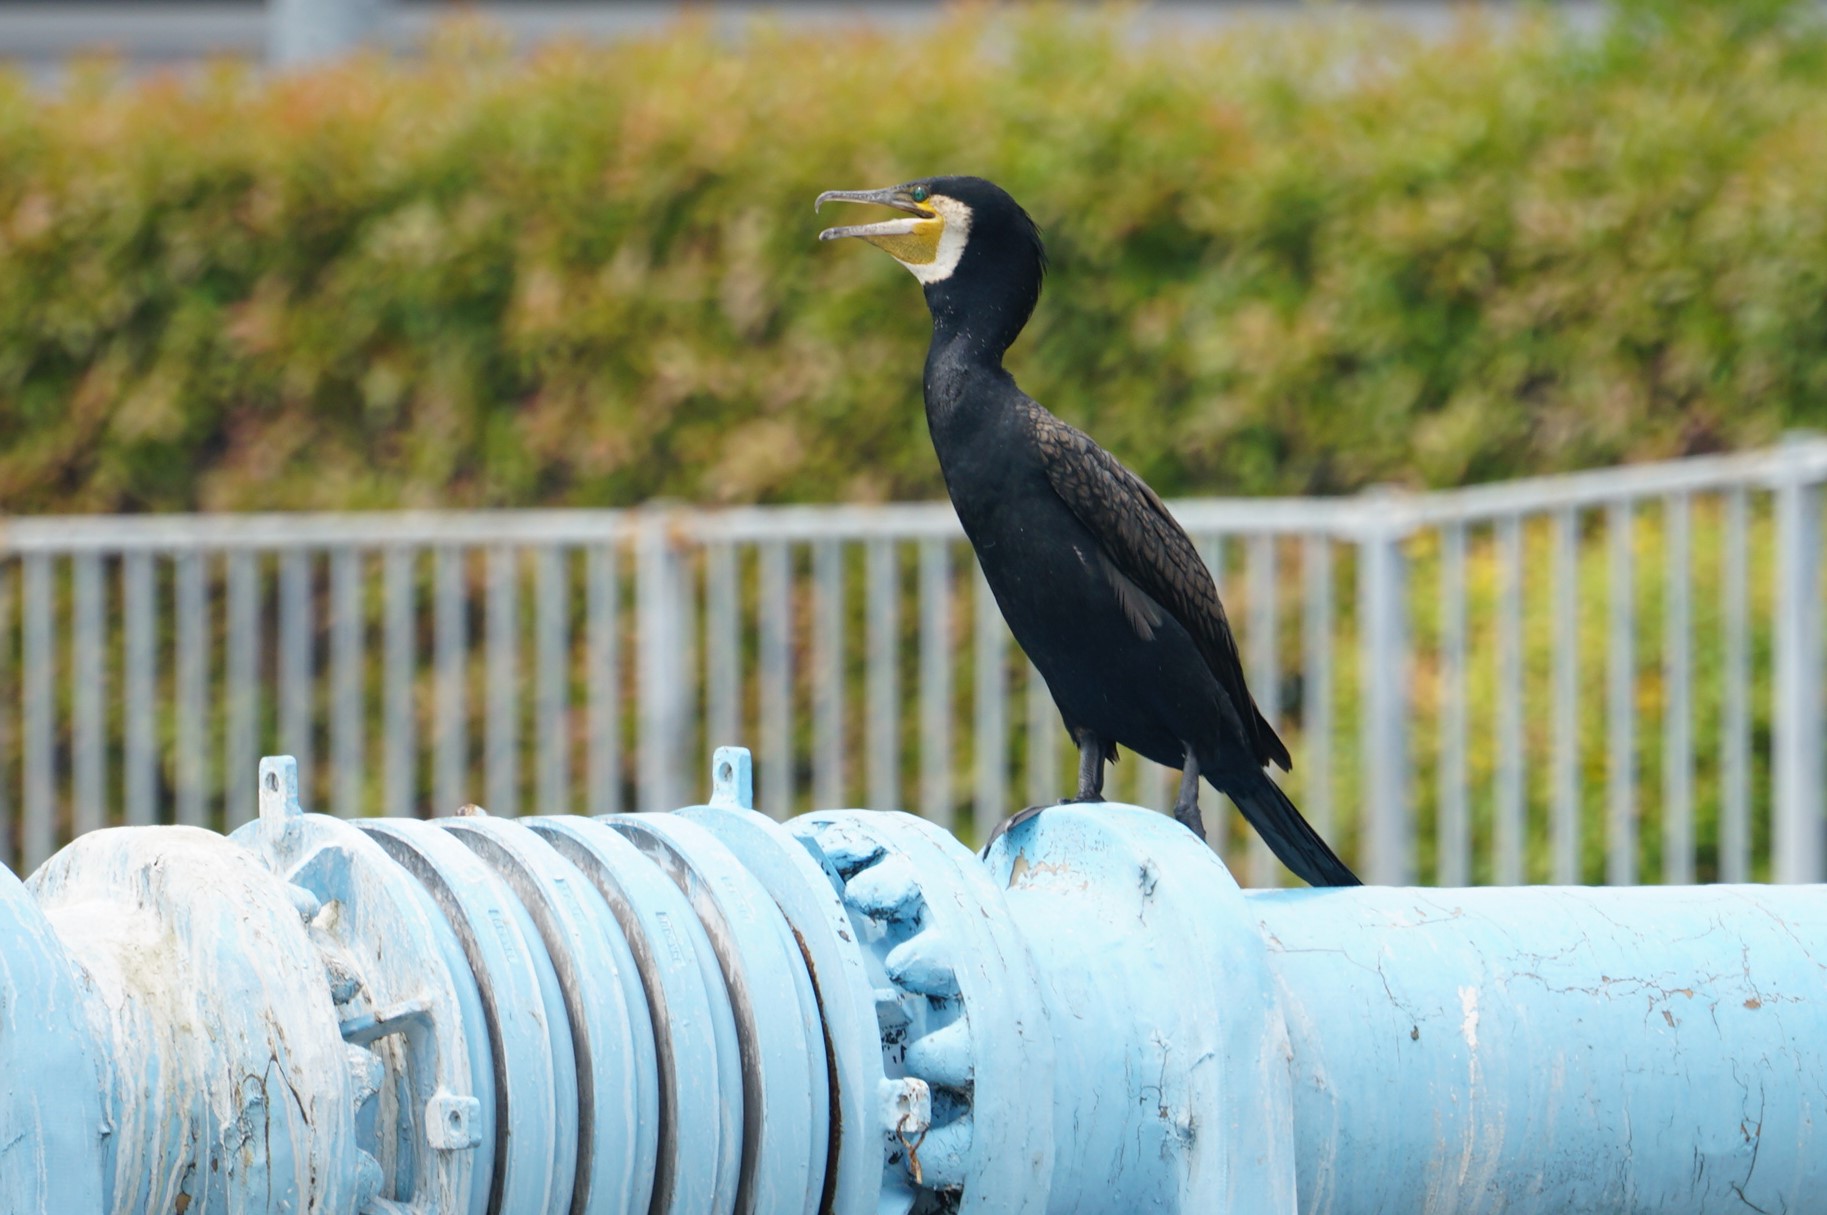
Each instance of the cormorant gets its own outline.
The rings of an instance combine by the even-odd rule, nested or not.
[[[890,253],[920,280],[934,327],[923,376],[928,425],[949,494],[1006,622],[1048,687],[1080,754],[1076,801],[1101,801],[1105,760],[1115,760],[1118,745],[1183,774],[1174,815],[1203,841],[1198,779],[1228,794],[1289,870],[1313,885],[1354,885],[1358,881],[1264,770],[1270,761],[1288,770],[1289,752],[1252,700],[1214,582],[1189,538],[1150,487],[1080,431],[1058,419],[1020,390],[1001,362],[1038,302],[1047,261],[1038,228],[1005,191],[984,179],[945,175],[872,191],[827,191],[816,201],[876,204],[904,213],[883,222],[825,229],[821,241],[856,236]]]

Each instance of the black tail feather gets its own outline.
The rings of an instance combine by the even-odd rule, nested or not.
[[[1354,886],[1363,884],[1303,817],[1297,808],[1264,770],[1252,771],[1236,788],[1225,789],[1250,824],[1262,837],[1276,857],[1298,877],[1315,887]]]

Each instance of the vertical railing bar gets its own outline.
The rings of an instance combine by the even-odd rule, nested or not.
[[[279,611],[280,644],[278,705],[279,751],[295,756],[305,810],[321,809],[315,804],[314,729],[313,610],[312,555],[304,549],[286,550],[280,562]]]
[[[56,847],[55,814],[53,651],[54,635],[51,557],[42,553],[29,553],[22,560],[23,677],[22,692],[23,797],[22,866],[28,873],[49,857]]]
[[[72,711],[72,831],[76,836],[106,825],[106,762],[105,707],[107,669],[103,659],[103,580],[102,557],[91,553],[72,557],[73,616],[70,691]]]
[[[1062,725],[1046,683],[1032,663],[1025,664],[1027,776],[1027,801],[1029,805],[1047,805],[1075,792],[1075,788],[1060,790],[1059,747]]]
[[[237,548],[226,555],[224,565],[226,604],[225,692],[226,720],[223,781],[226,829],[233,830],[257,816],[257,800],[253,793],[259,753],[260,680],[259,659],[259,571],[255,552]]]
[[[1579,634],[1577,615],[1578,573],[1577,567],[1578,515],[1572,507],[1556,510],[1553,521],[1552,577],[1553,589],[1552,634],[1551,805],[1550,810],[1551,880],[1558,884],[1574,884],[1581,879],[1581,844],[1578,742],[1580,738],[1578,692]]]
[[[952,826],[951,761],[951,601],[952,589],[949,545],[945,540],[922,540],[919,550],[920,783],[921,813],[927,819],[948,830]]]
[[[175,747],[176,821],[181,825],[202,827],[207,824],[206,715],[208,609],[202,555],[195,551],[183,551],[175,558],[175,624],[176,628]]]
[[[1501,579],[1498,604],[1498,692],[1496,708],[1497,754],[1492,871],[1497,884],[1516,885],[1523,881],[1526,856],[1523,748],[1523,661],[1522,606],[1524,593],[1522,520],[1512,513],[1498,521],[1496,533]]]
[[[743,695],[740,640],[740,599],[737,552],[732,542],[715,542],[706,547],[705,633],[706,719],[710,746],[742,745]]]
[[[331,589],[331,677],[332,681],[330,735],[332,762],[332,812],[347,819],[360,814],[365,772],[363,743],[366,726],[362,689],[364,620],[361,590],[361,555],[353,548],[343,544],[332,550],[330,561]]]
[[[1607,652],[1607,797],[1606,882],[1612,885],[1632,885],[1637,879],[1636,793],[1634,741],[1635,660],[1632,549],[1635,513],[1633,501],[1626,499],[1613,502],[1606,508],[1609,557]]]
[[[1224,598],[1226,587],[1227,537],[1221,533],[1201,536],[1196,543],[1200,555],[1213,579],[1220,599]]]
[[[1334,680],[1333,669],[1334,581],[1331,537],[1323,534],[1308,534],[1302,538],[1303,629],[1302,646],[1302,736],[1305,754],[1301,757],[1301,809],[1322,839],[1337,841],[1333,796],[1332,745]]]
[[[484,779],[489,813],[511,817],[519,813],[519,695],[518,650],[519,550],[504,544],[489,547],[486,559],[486,677]]]
[[[590,547],[586,559],[589,648],[589,729],[587,814],[617,814],[622,810],[621,683],[619,676],[619,609],[618,548],[610,542]]]
[[[1672,494],[1665,499],[1665,615],[1663,635],[1664,695],[1663,726],[1663,787],[1662,878],[1668,884],[1688,884],[1695,880],[1695,858],[1692,789],[1690,566],[1691,508],[1688,494]]]
[[[1141,760],[1136,766],[1142,789],[1138,804],[1162,814],[1171,814],[1182,770]],[[1212,806],[1212,802],[1207,797],[1202,799],[1202,812],[1208,832],[1216,827],[1212,820],[1216,815],[1206,816],[1203,807]]]
[[[127,825],[149,825],[156,820],[156,745],[154,737],[156,669],[154,642],[157,625],[157,608],[151,555],[143,550],[124,554],[121,567],[124,677],[123,683],[124,747],[123,780],[124,818]]]
[[[0,558],[0,864],[19,871],[30,872],[16,861],[21,843],[15,833],[23,828],[14,812],[16,804],[11,777],[13,771],[15,713],[20,702],[12,695],[15,653],[14,608],[15,562]]]
[[[785,541],[765,541],[758,550],[758,625],[761,669],[758,704],[762,764],[757,789],[760,808],[777,820],[793,814],[796,794],[793,755],[793,698],[791,552]]]
[[[434,815],[451,815],[460,805],[472,800],[466,788],[469,767],[467,703],[468,611],[465,581],[466,549],[442,545],[436,550],[434,565],[434,655],[437,688],[435,722],[436,739]]]
[[[844,691],[845,659],[843,549],[840,541],[827,540],[816,543],[813,554],[814,604],[813,656],[814,662],[814,803],[820,809],[847,807],[844,773],[845,732],[844,727]]]
[[[673,808],[707,800],[710,794],[709,752],[701,733],[706,724],[700,700],[704,683],[698,664],[701,623],[699,617],[702,575],[701,544],[683,537],[674,545],[671,570],[678,611],[673,637],[676,643],[674,660],[678,669],[672,749],[671,780],[674,792]],[[686,551],[685,542],[697,544],[695,551]]]
[[[1440,754],[1437,770],[1437,882],[1444,886],[1463,886],[1471,881],[1471,837],[1467,790],[1467,682],[1466,533],[1464,523],[1454,521],[1442,526],[1439,587],[1441,619],[1439,737]]]
[[[383,556],[383,718],[384,753],[383,770],[383,814],[407,817],[415,812],[417,758],[415,697],[415,592],[413,579],[417,550],[398,544],[386,549]]]
[[[1804,464],[1785,468],[1775,490],[1775,594],[1772,647],[1773,683],[1771,776],[1773,785],[1772,880],[1785,883],[1818,883],[1827,867],[1827,828],[1823,825],[1822,734],[1820,491]],[[1795,439],[1785,442],[1785,454],[1802,450]]]
[[[973,826],[976,840],[980,845],[1005,815],[1007,777],[1006,682],[1005,658],[1007,630],[980,567],[974,564],[973,599],[974,659]]]
[[[1723,654],[1721,677],[1722,709],[1720,747],[1720,881],[1742,883],[1750,880],[1751,833],[1750,826],[1750,660],[1748,590],[1749,504],[1747,489],[1737,486],[1725,494],[1725,533],[1722,544],[1721,575]]]
[[[693,596],[685,562],[663,517],[652,518],[643,527],[638,538],[636,595],[638,648],[636,652],[638,701],[640,708],[638,748],[640,785],[636,804],[643,810],[673,810],[684,804],[683,764],[686,735],[691,727],[690,664],[687,651],[692,634]]]
[[[895,540],[878,535],[869,539],[866,554],[867,672],[868,789],[867,804],[875,810],[900,809],[899,659],[900,655],[898,610],[901,591]]]
[[[1408,796],[1406,724],[1408,711],[1405,561],[1401,546],[1405,529],[1396,514],[1394,493],[1375,489],[1365,497],[1371,523],[1359,540],[1359,630],[1361,685],[1360,732],[1365,790],[1364,799],[1367,834],[1366,879],[1380,884],[1401,885],[1414,880],[1413,821]]]
[[[537,783],[535,812],[545,814],[567,813],[570,809],[569,745],[569,657],[570,550],[555,544],[544,544],[535,551]]]
[[[1270,532],[1253,533],[1247,541],[1249,634],[1246,640],[1249,669],[1248,687],[1264,716],[1273,727],[1279,719],[1278,709],[1276,557],[1275,538]],[[1282,871],[1259,832],[1249,832],[1248,859],[1248,881],[1256,887],[1280,885]],[[1270,779],[1275,779],[1279,773],[1271,764]]]

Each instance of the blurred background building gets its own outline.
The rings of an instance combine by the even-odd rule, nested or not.
[[[688,5],[672,0],[480,0],[471,4],[437,0],[0,0],[0,55],[39,73],[51,73],[74,54],[106,50],[141,68],[168,65],[215,55],[284,64],[337,53],[365,44],[411,51],[438,23],[456,13],[485,18],[523,46],[576,37],[600,38],[655,31],[689,11],[734,23],[765,14],[803,25],[863,24],[876,27],[928,23],[945,7],[934,0],[718,0]],[[1147,6],[1144,18],[1167,25],[1204,30],[1240,22],[1336,19],[1341,13],[1359,9],[1418,30],[1439,34],[1451,29],[1463,0],[1378,0],[1330,5],[1318,12],[1297,0],[1172,0]],[[1598,0],[1561,0],[1551,6],[1582,26],[1597,26],[1603,9]],[[1522,7],[1507,0],[1484,6],[1493,15]]]

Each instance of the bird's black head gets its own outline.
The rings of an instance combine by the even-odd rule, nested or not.
[[[877,223],[825,229],[820,240],[856,236],[889,252],[920,280],[937,329],[963,335],[1000,355],[1018,336],[1038,300],[1047,262],[1038,227],[1023,208],[1005,191],[985,179],[963,176],[924,178],[886,189],[867,191],[829,191],[819,196],[816,207],[830,201],[870,203],[895,208],[906,216]]]

